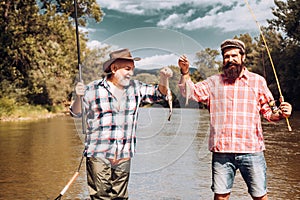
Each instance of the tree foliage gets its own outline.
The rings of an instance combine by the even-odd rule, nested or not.
[[[196,55],[197,61],[194,62],[194,65],[197,67],[198,71],[194,72],[192,75],[195,81],[199,81],[204,79],[214,74],[218,73],[218,69],[220,65],[220,62],[216,59],[219,54],[220,53],[216,50],[213,50],[209,48],[205,48],[207,49],[197,52]]]
[[[276,6],[273,10],[273,14],[275,17],[275,19],[269,20],[269,22],[272,28],[274,28],[278,30],[282,30],[293,43],[299,45],[300,39],[300,1],[296,0],[290,0],[284,1],[276,0],[274,1]]]
[[[60,104],[67,100],[73,90],[73,84],[78,72],[78,68],[74,19],[74,0],[1,0],[0,5],[0,54],[1,58],[0,67],[0,98],[12,99],[18,103],[30,104],[53,105]],[[275,0],[275,5],[273,9],[274,19],[268,21],[270,26],[262,28],[274,65],[285,100],[291,102],[296,110],[300,108],[297,103],[300,91],[300,1],[292,0]],[[245,42],[247,55],[246,65],[250,70],[258,73],[265,77],[270,88],[276,98],[280,98],[272,66],[262,37],[253,38],[246,33],[235,37]],[[102,65],[111,50],[109,46],[96,49],[88,49],[86,46],[87,36],[81,33],[80,38],[83,78],[86,83],[103,76]],[[218,72],[218,68],[223,64],[218,60],[219,52],[208,48],[196,53],[197,60],[193,65],[198,68],[191,75],[193,82],[200,81]],[[77,8],[80,26],[86,26],[86,20],[92,18],[97,22],[101,21],[103,14],[96,0],[79,0]],[[180,93],[177,86],[180,76],[178,66],[170,66],[174,72],[174,77],[170,81],[170,85],[175,95]],[[143,79],[152,77],[138,75]]]
[[[81,19],[80,21],[79,19],[81,25],[83,26],[87,25],[85,23],[86,21],[82,18],[80,17],[87,17],[92,18],[99,22],[102,20],[103,14],[99,6],[96,2],[96,0],[76,0],[77,4],[77,17]],[[75,13],[74,0],[40,0],[39,3],[40,3],[40,7],[44,12],[48,12],[49,9],[55,9],[56,13],[61,13],[65,14],[69,17],[75,18]]]
[[[106,47],[88,49],[86,52],[86,54],[82,63],[82,78],[86,84],[90,82],[102,78],[100,77],[104,77],[105,74],[102,67],[104,62],[108,59],[108,56],[111,51],[111,47],[109,46],[104,46]],[[77,80],[79,80],[78,77]]]
[[[250,70],[260,74],[266,78],[269,87],[277,100],[280,97],[279,88],[282,94],[285,98],[284,99],[292,104],[295,110],[299,110],[300,108],[299,104],[297,104],[299,100],[297,99],[300,95],[300,16],[300,1],[291,0],[283,1],[275,0],[276,7],[273,9],[274,19],[268,21],[270,26],[266,27],[261,27],[261,31],[267,44],[267,47],[266,46],[261,35],[252,42],[250,37],[242,35],[239,38],[245,42],[247,47],[246,51],[247,53],[247,61],[246,65]],[[268,47],[271,56],[269,57],[267,50]],[[271,59],[273,62],[274,70],[271,64]],[[275,73],[278,79],[276,80]],[[277,80],[280,86],[278,87]]]
[[[276,7],[272,9],[275,19],[269,20],[269,25],[268,30],[272,31],[274,32],[273,36],[277,35],[277,37],[268,37],[268,42],[272,49],[272,57],[276,60],[274,61],[282,90],[282,93],[286,100],[293,104],[294,109],[300,109],[299,101],[300,91],[300,26],[300,1],[295,0],[291,0],[283,1],[275,0]]]
[[[5,0],[0,3],[0,41],[2,45],[0,47],[0,54],[2,62],[0,64],[0,75],[1,79],[0,88],[0,98],[4,96],[8,98],[16,99],[16,102],[45,105],[46,104],[51,105],[60,104],[68,99],[69,94],[72,89],[72,83],[77,71],[77,53],[74,47],[76,46],[75,30],[73,24],[71,6],[69,10],[65,8],[61,9],[55,6],[53,1],[51,1],[41,10],[36,0]],[[82,51],[86,51],[85,44],[86,39],[81,33],[81,46]],[[90,9],[96,6],[93,4],[79,4],[80,8],[85,7]],[[60,1],[61,4],[55,4],[56,5],[69,5],[73,1]],[[93,16],[102,17],[99,7],[97,16],[95,11]]]
[[[267,44],[267,47],[266,46],[261,35],[254,40],[250,40],[247,34],[245,35],[236,36],[235,38],[239,39],[245,42],[247,56],[245,64],[249,70],[259,74],[263,76],[267,81],[268,85],[276,100],[280,97],[279,91],[279,87],[286,101],[292,103],[295,109],[299,109],[296,103],[296,96],[300,94],[298,91],[300,86],[299,81],[299,59],[297,55],[295,55],[294,51],[299,52],[299,48],[289,43],[287,38],[283,37],[280,32],[276,31],[272,26],[268,27],[262,27],[261,30]],[[270,58],[268,54],[267,49],[268,47],[271,56]],[[272,67],[271,61],[272,59],[273,65]]]

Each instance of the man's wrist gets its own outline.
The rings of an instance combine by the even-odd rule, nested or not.
[[[182,69],[180,69],[181,75],[185,75],[189,74],[189,70],[188,69],[185,73]]]

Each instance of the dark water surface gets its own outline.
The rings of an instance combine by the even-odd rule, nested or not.
[[[212,199],[213,194],[210,189],[211,179],[210,165],[211,161],[211,154],[207,151],[208,128],[208,114],[206,110],[175,109],[171,122],[167,121],[168,109],[163,109],[153,108],[149,109],[141,109],[139,117],[137,149],[137,154],[133,160],[129,188],[130,200],[180,200],[202,200]],[[0,122],[0,148],[1,152],[0,177],[0,199],[7,200],[26,199],[55,199],[76,171],[80,161],[83,148],[82,136],[78,135],[74,120],[69,117],[57,117],[57,118],[26,122]],[[300,112],[294,112],[290,121],[293,131],[288,133],[285,120],[275,124],[263,122],[265,142],[267,150],[265,154],[268,167],[268,179],[269,199],[300,199],[300,122]],[[88,199],[88,194],[86,183],[85,165],[83,163],[79,176],[64,195],[62,199]],[[231,200],[250,199],[244,182],[238,172],[233,188]]]

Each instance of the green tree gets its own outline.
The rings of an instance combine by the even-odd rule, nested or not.
[[[300,69],[299,64],[299,42],[295,40],[297,34],[293,32],[293,38],[288,37],[289,34],[282,34],[285,29],[279,26],[285,27],[285,25],[280,25],[280,23],[286,23],[290,20],[288,19],[283,20],[283,13],[287,12],[290,16],[290,11],[283,11],[280,9],[288,9],[282,2],[276,4],[281,7],[273,10],[276,16],[280,16],[280,20],[275,19],[270,21],[270,27],[261,27],[262,32],[270,53],[273,63],[273,67],[271,64],[270,58],[268,54],[266,46],[261,35],[253,41],[248,34],[246,34],[234,37],[245,42],[247,55],[246,64],[249,70],[257,73],[265,77],[270,89],[274,95],[275,99],[279,99],[279,90],[273,68],[274,67],[278,80],[282,94],[285,98],[285,100],[291,102],[294,106],[295,109],[299,109],[296,103],[296,97],[300,95],[299,90],[300,85],[299,80],[299,73]],[[299,16],[298,21],[299,23]]]
[[[39,7],[36,0],[17,0],[13,1],[5,0],[0,3],[0,29],[1,33],[0,38],[1,45],[0,50],[1,61],[0,66],[0,75],[1,79],[0,88],[0,97],[6,97],[14,99],[18,102],[34,104],[51,105],[60,104],[66,100],[72,90],[72,86],[77,70],[77,61],[76,42],[74,25],[71,11],[62,9],[58,12],[55,2],[50,2],[47,6],[43,6],[39,1]],[[85,35],[80,34],[81,47],[82,52],[86,51],[85,43],[86,41]],[[90,14],[88,9],[79,9],[82,16]],[[99,7],[97,16],[96,12],[91,16],[95,16],[97,21],[102,15]],[[85,8],[95,8],[95,4],[88,4]],[[61,6],[66,3],[71,4],[72,1],[61,1]],[[79,8],[84,8],[80,3]]]
[[[88,19],[83,17],[88,17],[94,19],[98,22],[102,21],[103,13],[100,7],[97,3],[96,0],[77,0],[77,12],[78,18],[80,18],[79,23],[80,21],[80,25],[85,26],[86,24],[86,19]],[[75,18],[74,0],[39,0],[40,7],[42,11],[47,12],[54,9],[57,13],[62,13],[67,15],[68,17]]]
[[[146,73],[140,73],[136,75],[135,75],[134,79],[141,81],[148,84],[157,84],[158,82],[158,77],[152,74]]]
[[[294,0],[289,0],[285,1],[275,0],[274,2],[276,6],[273,10],[273,14],[276,18],[269,21],[270,26],[277,29],[278,30],[282,30],[288,36],[286,37],[290,39],[290,41],[288,41],[299,45],[300,39],[300,1]]]
[[[274,0],[276,6],[273,11],[275,18],[269,21],[269,29],[276,30],[280,32],[283,32],[283,36],[276,54],[273,58],[277,60],[278,71],[277,71],[280,81],[282,89],[282,93],[286,100],[292,103],[295,109],[300,109],[300,107],[298,103],[300,94],[300,34],[300,1],[292,0],[282,1]]]
[[[218,73],[218,69],[220,65],[220,62],[216,60],[217,56],[219,56],[219,52],[217,50],[213,50],[209,48],[205,48],[207,49],[200,51],[196,53],[196,57],[197,59],[194,63],[195,66],[197,67],[198,71],[196,71],[191,75],[195,81],[199,81],[205,79],[210,76],[215,74]]]
[[[1,2],[0,13],[0,29],[1,33],[0,38],[1,43],[0,50],[0,54],[2,62],[0,64],[0,71],[1,81],[0,85],[1,91],[1,97],[7,96],[11,98],[17,99],[17,101],[22,101],[26,100],[26,95],[30,92],[28,87],[29,77],[27,71],[30,70],[30,63],[31,59],[33,42],[32,40],[38,35],[37,26],[29,26],[29,24],[37,25],[39,22],[36,17],[38,10],[35,0],[19,1],[11,1],[7,0]]]
[[[82,78],[84,82],[86,84],[92,81],[102,78],[105,74],[103,70],[103,63],[107,60],[109,59],[108,56],[111,51],[111,47],[109,46],[105,46],[107,47],[95,48],[87,49],[82,64]],[[77,80],[79,80],[78,78],[77,76]]]

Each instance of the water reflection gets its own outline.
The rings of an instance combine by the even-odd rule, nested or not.
[[[154,109],[142,109],[139,118],[137,154],[133,160],[132,173],[129,188],[131,200],[174,199],[185,199],[189,200],[200,199],[212,199],[212,193],[210,189],[211,180],[210,169],[210,154],[207,149],[208,111],[188,110],[183,109],[174,111],[171,122],[167,121],[168,110]],[[79,138],[75,129],[74,122],[70,117],[60,117],[51,119],[28,122],[10,122],[0,123],[0,143],[1,157],[0,173],[1,177],[0,184],[0,199],[54,199],[72,176],[79,164],[83,147],[82,142]],[[268,184],[270,199],[300,199],[299,136],[300,124],[299,125],[300,113],[295,112],[290,121],[294,132],[288,132],[284,121],[275,124],[263,123],[267,150],[265,154],[268,167]],[[79,176],[62,199],[88,199],[85,174],[85,166],[83,165]],[[243,181],[238,173],[235,182],[231,199],[250,199]]]
[[[287,131],[287,127],[284,120],[278,123],[274,124],[270,124],[264,123],[265,133],[266,149],[267,147],[266,155],[265,153],[268,166],[268,180],[269,190],[270,196],[274,197],[274,199],[300,199],[300,164],[299,166],[300,153],[299,149],[300,145],[300,125],[299,121],[300,117],[299,112],[293,113],[291,120],[292,132]]]
[[[76,169],[79,159],[82,144],[74,134],[73,129],[73,121],[66,118],[55,118],[53,119],[36,121],[34,122],[6,122],[0,124],[0,133],[1,163],[0,172],[1,174],[0,199],[53,199],[61,190]]]

